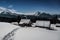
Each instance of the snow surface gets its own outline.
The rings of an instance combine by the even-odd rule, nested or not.
[[[60,20],[60,18],[57,19]]]
[[[18,40],[60,40],[60,30],[55,31],[53,30],[49,30],[41,28],[35,27],[36,28],[32,27],[23,27],[25,28],[18,26],[8,23],[0,22],[0,40],[6,35],[10,32],[17,28],[19,28],[15,33],[13,38],[11,39]]]
[[[60,33],[59,35],[60,32],[48,30],[39,28],[35,28],[29,27],[31,28],[22,28],[17,31],[15,36],[14,40],[60,40]]]
[[[14,29],[19,27],[14,25],[13,25],[9,23],[0,22],[0,39],[1,40],[1,38],[2,38]]]

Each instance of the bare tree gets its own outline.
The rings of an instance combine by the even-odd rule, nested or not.
[[[18,14],[17,20],[18,24],[19,24],[19,23],[21,19],[21,18]]]

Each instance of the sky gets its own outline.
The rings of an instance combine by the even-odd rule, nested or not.
[[[59,14],[60,12],[60,0],[0,0],[0,7],[3,7],[16,10],[19,12],[26,13],[30,13],[37,12],[37,11],[49,13],[54,14]]]

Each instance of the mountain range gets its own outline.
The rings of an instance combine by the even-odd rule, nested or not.
[[[26,18],[30,17],[31,18],[37,16],[36,17],[38,16],[38,18],[50,18],[55,17],[55,15],[57,15],[57,17],[59,17],[60,19],[60,15],[54,14],[54,15],[49,14],[44,12],[42,13],[41,13],[38,11],[34,13],[25,13],[17,12],[17,11],[13,9],[9,9],[2,7],[0,7],[0,17],[5,17],[12,18],[16,18],[19,14],[22,18],[22,15],[24,17],[28,17]],[[31,17],[31,16],[32,16],[33,17]]]

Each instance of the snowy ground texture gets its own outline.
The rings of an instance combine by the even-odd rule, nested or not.
[[[8,23],[0,22],[0,40],[60,40],[60,28],[54,28],[58,30],[57,31],[44,29],[43,28],[33,27],[22,27],[18,26]],[[52,25],[54,26],[53,23]],[[17,23],[16,22],[16,24],[17,24]]]

